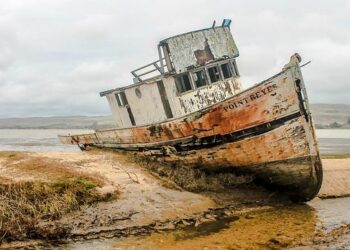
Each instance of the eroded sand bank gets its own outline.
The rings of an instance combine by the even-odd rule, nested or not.
[[[77,152],[67,153],[35,153],[36,156],[47,158],[70,165],[72,167],[91,174],[101,176],[107,181],[105,186],[99,189],[102,192],[110,192],[115,189],[119,190],[121,194],[118,200],[112,202],[96,204],[93,208],[88,208],[66,217],[61,220],[62,223],[67,223],[74,222],[74,226],[71,234],[82,235],[87,235],[95,232],[139,226],[147,225],[157,221],[173,220],[180,217],[185,217],[190,215],[207,209],[211,207],[215,207],[215,203],[209,198],[205,196],[181,190],[167,188],[157,179],[150,175],[147,171],[136,164],[127,160],[126,156],[111,152],[89,151],[81,153]]]

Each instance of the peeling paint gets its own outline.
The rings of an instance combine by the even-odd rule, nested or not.
[[[209,45],[208,43],[208,39],[206,37],[204,44],[204,49],[202,50],[196,50],[195,49],[194,54],[197,60],[197,65],[203,65],[208,62],[212,60],[214,60],[214,55],[213,55]]]
[[[230,31],[229,27],[216,27],[212,29],[208,29],[192,32],[165,39],[163,42],[168,45],[172,60],[177,74],[179,73],[187,71],[188,67],[192,66],[196,67],[203,64],[209,59],[232,58],[236,57],[239,53]],[[206,49],[203,50],[203,41],[208,48],[210,48],[210,52]],[[203,59],[198,60],[199,54],[201,54]],[[205,53],[199,53],[199,51],[205,51]],[[198,51],[196,58],[195,51]]]

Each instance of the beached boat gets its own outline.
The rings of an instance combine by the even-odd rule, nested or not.
[[[322,180],[322,167],[307,96],[299,63],[302,59],[295,53],[279,73],[246,90],[242,90],[239,74],[235,60],[239,53],[230,31],[230,20],[225,19],[220,27],[214,25],[209,28],[177,35],[161,41],[158,46],[159,60],[146,65],[131,72],[134,77],[134,84],[102,92],[99,94],[107,98],[115,121],[115,127],[107,130],[98,130],[90,134],[58,136],[62,143],[78,145],[83,149],[89,146],[133,150],[141,156],[157,156],[158,161],[181,164],[209,169],[230,168],[242,173],[247,172],[254,175],[261,182],[285,192],[294,198],[301,200],[310,200],[318,193]]]

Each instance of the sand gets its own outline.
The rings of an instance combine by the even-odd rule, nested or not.
[[[320,191],[318,195],[321,198],[328,198],[339,197],[350,196],[350,158],[345,159],[323,159],[322,161],[323,165],[324,173],[323,183]]]
[[[102,193],[111,192],[115,190],[120,191],[120,195],[117,200],[110,202],[102,202],[97,204],[92,207],[87,207],[75,213],[63,217],[58,223],[69,225],[72,229],[71,234],[76,235],[91,234],[102,231],[147,225],[159,221],[173,220],[177,218],[183,218],[199,212],[207,210],[216,206],[215,202],[206,196],[185,191],[179,189],[167,188],[166,186],[173,186],[172,182],[166,185],[161,181],[151,175],[144,169],[134,163],[128,161],[124,155],[106,151],[90,151],[86,152],[51,152],[27,153],[23,162],[31,158],[46,162],[50,166],[54,168],[57,166],[63,166],[71,168],[80,172],[101,178],[104,180],[105,185],[98,190]],[[21,170],[21,162],[16,161],[6,166],[0,160],[0,175],[7,178],[17,180],[30,180],[42,178],[42,173],[30,171],[23,172],[23,167]]]

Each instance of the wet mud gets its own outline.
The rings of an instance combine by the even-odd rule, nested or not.
[[[63,249],[283,249],[287,248],[298,249],[348,249],[350,236],[350,228],[347,214],[342,213],[350,206],[350,197],[332,200],[334,207],[318,199],[308,204],[282,204],[271,206],[264,205],[258,206],[247,205],[241,208],[235,207],[215,210],[226,215],[221,217],[214,213],[201,218],[207,218],[201,224],[191,223],[180,227],[176,226],[171,230],[157,230],[147,235],[134,235],[126,237],[101,238],[93,240],[72,242],[60,247]]]
[[[283,204],[285,205],[264,206],[259,209],[255,208],[240,211],[236,208],[232,214],[226,217],[216,220],[212,218],[200,225],[189,225],[185,228],[156,232],[146,236],[134,236],[106,239],[100,239],[70,243],[64,247],[71,249],[91,249],[92,246],[98,249],[208,249],[282,249],[286,248],[303,249],[339,249],[338,246],[349,246],[349,226],[338,222],[338,226],[334,228],[324,227],[324,223],[323,218],[327,218],[327,220],[334,220],[334,216],[328,214],[342,213],[337,209],[333,209],[327,205],[330,209],[325,212],[309,204]],[[350,199],[345,197],[341,205],[350,205]],[[334,203],[338,203],[335,199]],[[322,200],[317,202],[322,203]]]

